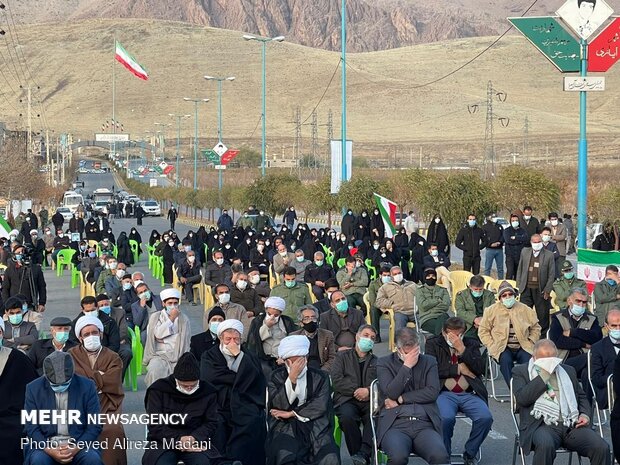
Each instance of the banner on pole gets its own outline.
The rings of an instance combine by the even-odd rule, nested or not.
[[[605,268],[609,265],[620,266],[620,252],[605,252],[588,249],[578,249],[577,254],[577,268],[578,272],[577,274],[578,278],[585,280],[590,294],[593,291],[595,284],[601,281],[605,278]]]
[[[331,194],[336,194],[339,192],[342,180],[342,144],[341,140],[331,140],[331,187]],[[352,147],[353,143],[351,140],[347,140],[346,145],[346,171],[344,180],[348,182],[351,178],[352,168]]]

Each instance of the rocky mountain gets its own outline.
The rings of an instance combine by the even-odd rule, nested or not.
[[[340,48],[340,1],[336,0],[106,0],[6,0],[9,12],[17,23],[61,22],[97,18],[133,18],[171,20],[268,36],[285,35],[288,41],[317,48],[336,50]],[[504,31],[508,25],[505,17],[519,15],[531,4],[531,0],[347,0],[348,49],[354,53],[390,49],[410,45],[458,38],[493,35]],[[563,0],[549,0],[542,6],[535,5],[529,14],[548,14],[560,6]]]

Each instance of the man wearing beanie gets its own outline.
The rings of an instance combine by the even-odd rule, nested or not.
[[[87,422],[88,415],[97,415],[101,412],[95,385],[93,381],[75,373],[72,357],[67,353],[56,350],[43,361],[43,375],[26,386],[24,410],[31,412],[42,410],[56,410],[68,413],[69,408],[80,411],[80,423],[34,424],[26,422],[24,429],[27,437],[36,442],[54,439],[59,447],[43,449],[32,447],[27,442],[23,448],[26,465],[33,465],[55,463],[73,463],[81,465],[103,465],[98,447],[88,449],[68,448],[68,440],[93,442],[97,440],[102,430],[102,425]]]
[[[240,320],[228,319],[220,323],[217,328],[219,344],[203,354],[200,367],[201,379],[211,383],[217,391],[218,410],[221,418],[217,433],[215,444],[228,461],[240,460],[244,465],[265,465],[265,440],[266,436],[265,415],[265,395],[266,383],[259,360],[253,353],[241,350],[241,345],[244,327]]]
[[[147,441],[156,441],[159,447],[146,449],[141,464],[149,465],[182,461],[186,465],[208,465],[216,463],[212,460],[222,458],[212,439],[218,426],[217,397],[214,387],[205,381],[200,381],[200,371],[198,362],[192,353],[185,353],[179,359],[171,375],[156,381],[148,388],[145,397],[146,413],[167,415],[182,413],[188,415],[180,425],[169,424],[164,428],[156,426],[148,428]],[[165,448],[173,440],[174,448]]]
[[[219,324],[227,318],[224,312],[219,306],[216,306],[211,309],[207,315],[207,320],[208,328],[203,332],[192,336],[190,342],[190,351],[200,363],[203,354],[214,346],[219,345],[219,341],[217,337],[217,328]]]
[[[333,432],[333,421],[334,415],[329,377],[325,372],[307,367],[307,360],[310,344],[307,337],[300,335],[293,335],[283,339],[279,346],[279,357],[285,361],[285,366],[279,368],[272,373],[268,386],[269,402],[267,407],[269,413],[268,464],[275,465],[306,462],[321,465],[333,465],[340,464],[339,450],[334,441]]]
[[[22,456],[21,439],[23,435],[23,427],[21,423],[20,414],[24,404],[24,396],[26,385],[37,378],[37,374],[32,364],[29,360],[21,351],[8,348],[2,345],[5,327],[4,321],[0,318],[0,397],[2,401],[0,405],[0,463],[21,465],[23,461]]]

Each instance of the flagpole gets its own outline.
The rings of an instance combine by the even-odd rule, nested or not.
[[[116,74],[115,76],[116,50],[116,35],[114,32],[114,44],[113,65],[112,88],[112,117],[113,125],[112,123],[113,134],[117,133],[116,132],[116,127],[115,104],[115,82]],[[112,153],[116,156],[115,145],[115,140],[113,140],[112,144]]]

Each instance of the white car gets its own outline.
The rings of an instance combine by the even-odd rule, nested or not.
[[[158,202],[153,200],[149,200],[140,202],[140,203],[145,213],[145,215],[150,216],[160,216],[162,215],[161,210],[161,208]]]
[[[56,210],[59,212],[60,212],[63,217],[65,222],[67,222],[71,220],[73,216],[72,212],[71,211],[68,207],[60,207]]]
[[[94,203],[94,210],[106,214],[108,213],[107,204],[108,206],[108,201],[106,200],[101,200]]]

